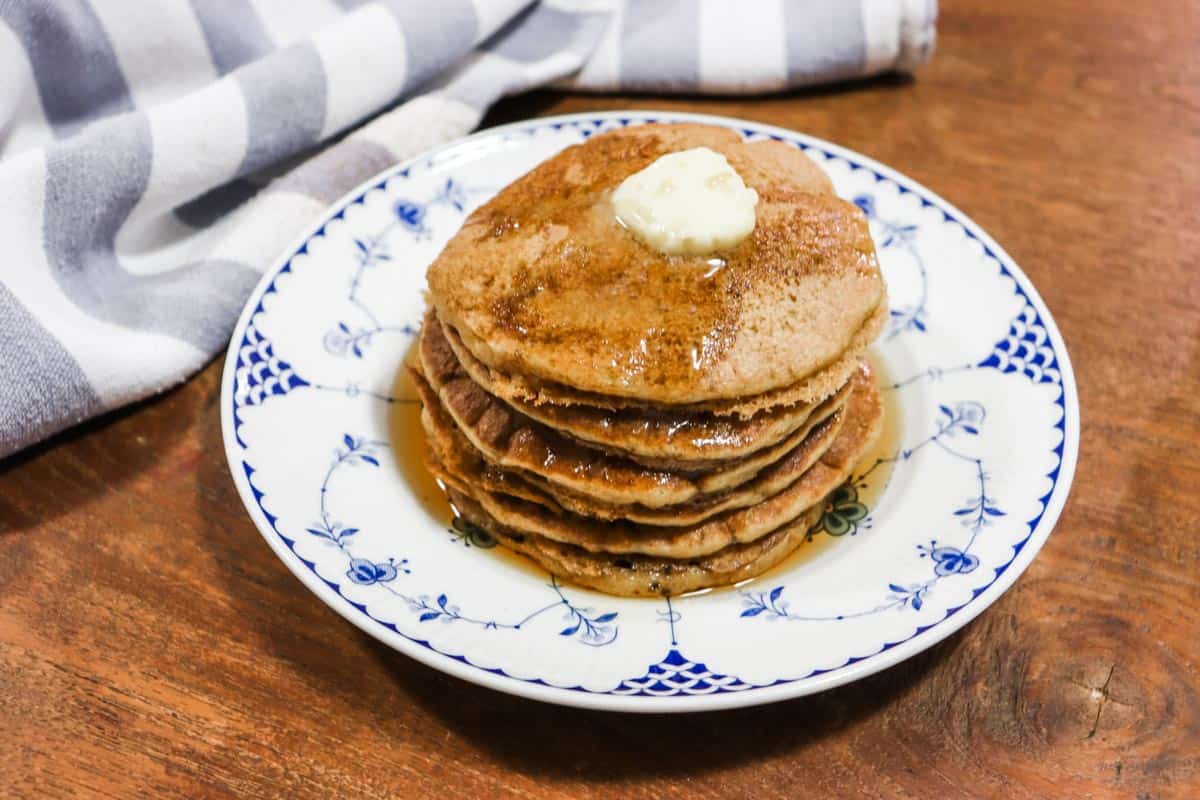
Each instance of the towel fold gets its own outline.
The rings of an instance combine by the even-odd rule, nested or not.
[[[471,131],[496,99],[548,84],[582,90],[690,93],[757,93],[916,67],[931,55],[935,34],[936,0],[775,0],[741,4],[722,0],[437,0],[190,0],[41,0],[0,2],[0,335],[0,458],[94,415],[164,390],[193,374],[225,346],[244,299],[283,248],[335,198],[394,162]]]

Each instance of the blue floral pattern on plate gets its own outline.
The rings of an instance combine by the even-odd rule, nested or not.
[[[1078,440],[1078,409],[1069,362],[1049,314],[1013,262],[957,210],[914,183],[863,157],[799,134],[739,121],[674,114],[568,116],[494,129],[398,166],[352,193],[263,279],[236,328],[226,367],[222,411],[231,469],[252,517],[272,547],[303,582],[343,616],[389,644],[437,668],[503,690],[565,704],[638,711],[694,710],[765,702],[828,688],[896,663],[943,638],[988,606],[1023,571],[1049,533],[1069,488]],[[831,542],[819,555],[734,589],[658,601],[612,598],[573,587],[491,555],[492,538],[459,520],[449,527],[425,513],[396,463],[388,410],[415,402],[394,379],[421,319],[424,268],[473,207],[543,158],[600,130],[658,120],[691,118],[728,125],[749,139],[774,138],[801,147],[868,216],[889,286],[891,316],[875,355],[892,378],[883,389],[896,395],[901,444],[862,470],[834,495],[808,538]],[[890,469],[890,485],[868,506],[862,491]]]

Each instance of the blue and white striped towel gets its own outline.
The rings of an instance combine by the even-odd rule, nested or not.
[[[4,456],[89,417],[170,387],[196,371],[224,346],[244,298],[281,249],[332,200],[387,165],[471,130],[496,98],[551,83],[590,90],[729,93],[760,92],[893,70],[910,70],[930,56],[937,0],[370,0],[0,0],[0,454]],[[352,133],[297,166],[294,158],[348,130]]]

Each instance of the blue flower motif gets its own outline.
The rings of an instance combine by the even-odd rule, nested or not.
[[[956,573],[965,574],[972,572],[979,565],[979,560],[976,556],[953,547],[944,547],[935,548],[929,556],[936,562],[935,573],[940,576],[945,576]]]
[[[875,215],[875,206],[873,196],[866,194],[862,194],[853,198],[853,202],[861,209],[868,218],[873,218]]]
[[[393,581],[397,576],[397,568],[391,563],[376,563],[366,559],[358,558],[350,558],[350,568],[346,574],[354,583],[361,585],[372,585],[377,583]]]
[[[415,202],[402,200],[394,205],[394,211],[399,222],[408,230],[419,233],[425,231],[426,206]]]
[[[966,574],[975,570],[979,564],[979,559],[974,555],[961,549],[951,546],[938,546],[936,540],[931,540],[929,545],[917,545],[922,557],[929,556],[935,563],[935,574],[940,577],[944,577],[955,574]]]
[[[452,520],[450,532],[455,540],[459,541],[466,547],[475,547],[483,549],[489,549],[495,547],[497,543],[494,537],[480,528],[456,515]]]
[[[853,484],[848,482],[833,492],[827,500],[821,518],[810,532],[810,536],[818,531],[823,531],[832,536],[839,537],[848,534],[855,535],[860,527],[870,527],[866,520],[869,510],[863,503],[859,502],[857,489]]]

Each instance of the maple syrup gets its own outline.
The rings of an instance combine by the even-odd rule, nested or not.
[[[852,501],[864,505],[869,512],[875,508],[891,480],[896,456],[900,449],[901,419],[898,392],[890,388],[893,384],[892,377],[876,354],[868,353],[868,359],[876,385],[880,390],[884,412],[883,429],[876,443],[868,450],[854,467],[848,485],[856,493]],[[730,587],[723,587],[715,591],[741,588],[753,583],[777,580],[783,574],[813,560],[843,543],[849,536],[832,536],[818,527],[809,533],[798,548],[776,565],[762,574],[742,581]],[[700,590],[692,595],[707,593],[714,590]],[[831,503],[827,503],[826,511],[830,510]]]
[[[445,490],[429,470],[428,463],[430,452],[427,434],[421,422],[421,406],[408,366],[416,361],[416,343],[407,352],[393,385],[391,396],[396,399],[389,412],[389,435],[398,468],[403,478],[430,517],[443,527],[446,537],[455,537],[466,547],[486,551],[490,560],[503,566],[520,571],[541,581],[547,580],[547,574],[536,564],[521,554],[496,544],[494,538],[461,519],[455,511]]]
[[[875,444],[862,457],[852,473],[852,480],[856,481],[857,500],[869,509],[875,508],[891,480],[895,464],[895,459],[901,448],[901,428],[902,412],[899,401],[900,392],[892,387],[895,381],[877,354],[869,353],[868,358],[876,384],[880,391],[884,413],[883,429]]]
[[[421,422],[421,407],[409,368],[415,359],[416,345],[415,342],[406,355],[392,387],[391,396],[396,399],[389,411],[389,436],[397,466],[403,478],[428,514],[440,524],[449,527],[453,521],[454,515],[445,492],[428,469],[429,447],[425,430]]]
[[[415,343],[407,354],[393,384],[392,397],[397,398],[392,405],[389,418],[389,433],[399,471],[427,512],[451,534],[461,536],[465,544],[489,551],[489,555],[508,567],[545,579],[545,572],[527,557],[501,546],[489,546],[488,537],[480,543],[469,535],[470,526],[456,525],[456,515],[444,490],[428,469],[429,447],[426,434],[420,420],[421,408],[408,366],[415,358]],[[891,479],[896,456],[900,449],[901,417],[897,391],[890,389],[892,378],[879,358],[871,353],[869,359],[875,380],[881,391],[884,410],[883,430],[877,441],[853,469],[850,485],[856,494],[853,501],[872,509],[876,507]],[[762,575],[747,579],[732,586],[697,590],[679,596],[688,597],[740,588],[752,583],[775,580],[782,574],[811,561],[839,545],[847,537],[830,535],[818,529],[810,533],[796,550]]]

